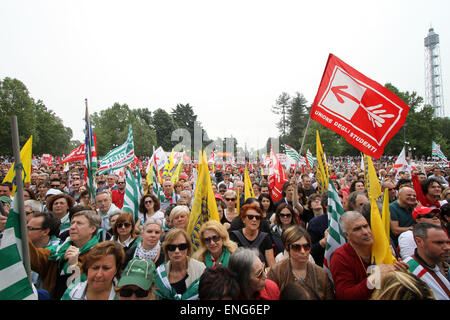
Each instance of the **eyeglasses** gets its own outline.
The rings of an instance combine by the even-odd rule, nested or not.
[[[116,223],[117,228],[121,228],[123,227],[128,228],[132,226],[132,224],[130,223],[124,222],[126,223]]]
[[[117,182],[117,184],[125,184],[125,182]]]
[[[205,238],[202,240],[206,243],[210,243],[212,241],[216,243],[221,239],[220,235],[215,235],[207,238]]]
[[[255,276],[258,279],[262,279],[265,274],[265,270],[264,265],[262,267]]]
[[[176,244],[178,245],[172,244],[167,245],[167,250],[170,251],[175,251],[178,247],[179,251],[187,250],[186,249],[188,248],[188,244],[186,243],[182,243],[180,244]]]
[[[291,250],[298,252],[302,251],[301,250],[302,247],[304,251],[306,251],[310,250],[311,246],[309,243],[305,243],[307,244],[293,244],[290,246]]]
[[[288,218],[292,216],[289,212],[289,214],[283,214],[281,213],[279,214],[281,218]]]
[[[260,220],[261,218],[261,216],[259,215],[246,215],[246,217],[250,220],[257,219],[255,220]]]
[[[150,204],[154,202],[151,200],[147,200],[143,202],[145,203],[143,204]]]
[[[139,288],[135,290],[131,289],[121,288],[119,291],[119,295],[122,297],[126,297],[126,298],[130,297],[134,294],[137,298],[143,298],[147,296],[149,291]]]
[[[28,226],[27,227],[28,231],[33,231],[42,230],[42,227],[36,228]]]
[[[51,188],[58,188],[59,187],[59,183],[58,185],[51,185]]]
[[[236,201],[236,198],[225,198],[226,201]]]

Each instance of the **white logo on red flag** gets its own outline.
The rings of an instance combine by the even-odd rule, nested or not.
[[[311,118],[341,135],[351,144],[364,153],[378,159],[383,153],[384,148],[387,143],[397,132],[405,121],[409,108],[403,101],[387,89],[376,82],[368,78],[336,57],[330,54],[322,80],[311,111]]]

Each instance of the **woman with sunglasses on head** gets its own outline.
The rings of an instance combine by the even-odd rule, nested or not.
[[[133,215],[129,212],[123,212],[117,217],[116,221],[112,230],[113,232],[113,236],[111,239],[121,244],[125,251],[125,253],[131,248],[137,244],[136,241],[138,237],[134,232],[135,228],[135,224]]]
[[[294,225],[285,230],[283,234],[283,238],[285,242],[286,249],[289,254],[289,258],[276,263],[270,270],[267,277],[277,283],[281,292],[285,287],[289,283],[306,285],[317,293],[321,300],[335,299],[335,298],[332,284],[325,270],[309,261],[309,256],[311,249],[311,238],[305,229],[299,225]]]
[[[155,292],[161,299],[172,300],[197,300],[198,296],[198,286],[200,277],[206,267],[204,263],[191,258],[191,241],[184,229],[175,228],[168,232],[162,245],[163,251],[166,258],[166,263],[160,265],[156,270],[157,274],[155,283],[158,288]]]
[[[157,267],[165,262],[165,257],[163,252],[161,246],[160,240],[163,233],[163,229],[162,224],[159,219],[149,218],[144,225],[139,240],[136,241],[137,245],[127,250],[125,258],[125,266],[131,260],[135,258],[146,260],[151,260]]]
[[[229,239],[228,233],[225,227],[219,222],[214,220],[211,220],[202,225],[199,232],[200,245],[196,252],[194,253],[193,258],[205,263],[206,267],[210,267],[214,268],[220,265],[224,267],[228,267],[229,257],[237,248],[237,244]]]
[[[274,263],[274,253],[270,236],[270,234],[260,230],[260,226],[262,217],[262,211],[259,206],[259,203],[245,204],[241,209],[240,215],[245,226],[241,229],[230,231],[230,239],[235,242],[241,247],[258,248],[260,260],[270,268]]]
[[[147,193],[141,198],[139,206],[139,213],[138,218],[142,225],[144,225],[148,218],[160,219],[161,223],[164,219],[164,212],[160,211],[160,203],[159,199],[155,195],[151,193]]]

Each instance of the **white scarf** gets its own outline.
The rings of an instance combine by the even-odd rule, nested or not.
[[[134,257],[138,257],[139,259],[150,260],[154,261],[158,254],[160,247],[160,242],[158,241],[154,248],[153,248],[149,250],[144,249],[141,242],[138,244],[136,249]]]

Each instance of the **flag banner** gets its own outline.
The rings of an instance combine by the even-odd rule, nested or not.
[[[249,173],[246,166],[244,174],[244,198],[245,202],[248,198],[255,198],[254,190],[253,189],[250,178]]]
[[[197,181],[197,185],[195,190],[194,203],[193,203],[188,225],[187,232],[191,239],[194,253],[200,245],[199,230],[203,224],[210,220],[220,221],[215,198],[209,173],[207,161],[205,152],[203,156],[199,157],[200,164],[199,165],[199,171]]]
[[[286,157],[287,156],[293,159],[294,161],[299,162],[300,160],[300,156],[298,152],[293,148],[285,144],[284,146],[285,148]]]
[[[85,174],[84,179],[86,182],[87,189],[89,193],[89,196],[92,202],[95,202],[96,186],[95,180],[95,176],[97,172],[98,166],[97,159],[96,142],[94,139],[93,133],[89,117],[88,108],[86,102],[85,121]]]
[[[174,165],[174,151],[172,148],[172,151],[163,169],[162,177],[164,180],[171,177],[172,175],[172,169]]]
[[[306,153],[306,158],[307,166],[312,169],[314,166],[314,159],[312,154],[309,149],[308,149]]]
[[[344,214],[344,210],[340,200],[339,196],[331,179],[329,179],[328,196],[328,207],[327,211],[328,217],[328,234],[325,249],[323,268],[328,272],[329,278],[333,281],[330,269],[330,264],[333,253],[337,249],[347,241],[340,227],[339,222],[340,217]]]
[[[125,192],[122,211],[131,213],[133,215],[135,223],[136,223],[138,219],[139,209],[139,203],[141,196],[141,191],[138,182],[129,166],[126,166],[126,183]],[[137,171],[138,174],[138,170]]]
[[[410,170],[408,163],[406,159],[405,147],[403,147],[400,153],[395,162],[393,167],[396,173],[397,173],[400,171],[406,171]]]
[[[332,54],[330,53],[320,85],[311,110],[311,118],[342,136],[352,145],[362,152],[376,159],[380,158],[386,145],[404,124],[409,108],[401,99],[383,86],[365,76]]]
[[[283,196],[282,194],[282,190],[284,183],[288,181],[288,179],[284,171],[281,163],[277,155],[274,151],[272,146],[271,146],[269,166],[269,174],[268,178],[269,184],[269,189],[271,197],[274,202],[281,200]]]
[[[447,158],[441,150],[440,147],[441,146],[433,141],[432,142],[432,157],[436,157],[443,161],[444,162],[448,163],[449,162]]]
[[[183,157],[181,157],[175,170],[171,178],[171,182],[174,184],[179,181],[182,170],[183,164]]]
[[[30,283],[23,263],[22,252],[22,239],[20,227],[19,200],[18,197],[15,197],[9,213],[2,239],[0,245],[0,300],[37,300],[37,295],[34,291]]]
[[[31,173],[32,151],[32,136],[27,140],[27,141],[22,148],[20,152],[20,161],[23,167],[22,172],[22,183],[29,183],[31,180]],[[14,197],[17,186],[16,179],[15,162],[13,162],[6,175],[2,182],[8,182],[12,183],[13,188],[11,194]]]
[[[390,247],[389,238],[386,234],[386,228],[383,222],[377,205],[375,199],[371,198],[370,200],[371,206],[371,215],[370,219],[371,221],[370,225],[372,230],[373,240],[371,256],[371,264],[376,265],[383,263],[386,264],[394,264],[396,260],[393,256]]]
[[[369,199],[374,198],[372,199],[379,200],[380,200],[382,195],[381,186],[376,173],[372,160],[370,156],[364,155],[363,160],[364,158],[364,172],[365,188],[366,188]]]
[[[162,147],[159,147],[155,150],[154,150],[151,161],[155,161],[155,162],[157,166],[157,171],[158,171],[164,168],[165,165],[168,160],[166,153],[163,149]]]
[[[62,163],[73,162],[77,161],[81,161],[85,160],[85,142],[78,147],[71,151],[61,162]],[[97,145],[96,142],[96,134],[93,134],[94,142],[95,145]]]
[[[316,130],[316,157],[318,162],[317,169],[317,174],[318,190],[320,194],[323,192],[327,191],[328,186],[329,174],[328,168],[325,155],[323,151],[322,145],[320,139],[319,132],[320,131]]]
[[[126,142],[122,145],[112,150],[104,157],[100,161],[98,173],[99,175],[106,174],[116,169],[122,168],[134,161],[134,144],[132,126],[130,123],[128,135]]]

